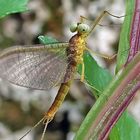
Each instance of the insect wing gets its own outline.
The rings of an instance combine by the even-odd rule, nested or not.
[[[66,48],[68,47],[68,43],[56,43],[58,44],[53,44],[45,46],[41,45],[33,46],[27,46],[23,47],[19,46],[9,48],[5,50],[0,53],[0,77],[9,81],[14,84],[34,89],[41,89],[48,90],[53,87],[63,82],[63,81],[66,71],[68,63],[67,64]]]

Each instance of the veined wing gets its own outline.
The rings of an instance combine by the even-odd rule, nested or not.
[[[28,46],[23,46],[25,47],[19,46],[11,47],[4,50],[0,53],[0,76],[1,78],[9,81],[14,84],[34,89],[41,89],[48,90],[53,87],[63,82],[64,76],[65,75],[68,63],[67,61],[66,50],[69,44],[67,43],[53,43],[55,44]]]

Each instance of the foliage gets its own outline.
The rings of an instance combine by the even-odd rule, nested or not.
[[[26,5],[27,5],[28,0],[0,0],[0,18],[1,18],[9,14],[21,12],[29,10],[28,9]]]
[[[117,82],[112,83],[112,75],[105,69],[101,68],[91,56],[87,51],[84,55],[85,71],[85,79],[87,82],[89,84],[100,91],[104,91],[104,90],[109,84],[111,81],[111,84],[120,84]],[[112,131],[110,135],[110,139],[113,140],[129,140],[133,139],[137,140],[140,139],[140,133],[140,128],[137,122],[126,112],[125,112]],[[129,47],[129,36],[131,20],[132,16],[126,16],[125,21],[121,35],[120,40],[121,40],[119,46],[119,53],[117,61],[117,72],[120,70],[125,63],[127,58],[128,54],[122,55],[123,51],[128,49]],[[106,97],[111,96],[108,94],[107,96],[101,95],[100,100],[98,100],[94,106],[88,114],[80,129],[77,134],[75,138],[75,140],[82,139],[80,140],[84,139],[84,135],[89,131],[89,127],[88,124],[92,124],[94,120],[95,116],[96,117],[100,110],[95,110],[95,108],[100,108],[100,106],[103,106],[106,102]],[[1,0],[0,3],[0,18],[12,13],[22,12],[27,10],[26,3],[27,5],[28,0]],[[46,44],[54,42],[58,41],[50,37],[39,36],[41,43]],[[127,2],[128,7],[127,12],[132,10],[134,3],[132,0]],[[80,65],[77,72],[81,73],[81,66]],[[100,95],[99,92],[95,95],[95,91],[93,94],[97,97]],[[117,85],[111,85],[114,86],[119,86]],[[116,79],[118,78],[117,76]]]
[[[140,138],[140,126],[134,119],[131,115],[126,112],[125,111],[121,117],[118,122],[112,130],[110,134],[110,140],[139,140]]]

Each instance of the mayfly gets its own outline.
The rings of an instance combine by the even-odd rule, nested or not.
[[[92,31],[99,22],[104,15],[108,14],[115,17],[121,18],[113,15],[106,11],[104,11],[95,21],[91,28],[86,24],[84,22],[85,18],[81,16],[80,23],[72,24],[70,28],[71,32],[76,32],[75,36],[72,36],[68,43],[51,43],[46,45],[24,46],[18,46],[9,48],[5,50],[0,53],[0,76],[1,78],[9,81],[14,84],[25,87],[35,89],[42,90],[48,90],[53,87],[61,84],[60,89],[59,87],[58,93],[53,103],[45,115],[40,121],[37,125],[42,121],[46,122],[46,127],[44,128],[44,132],[42,136],[42,140],[43,140],[44,135],[47,125],[54,117],[58,109],[62,103],[69,90],[71,84],[74,78],[74,75],[77,69],[77,64],[82,64],[82,68],[81,81],[84,81],[84,69],[83,54],[85,50],[87,50],[95,54],[109,59],[110,57],[96,53],[87,48],[87,44],[86,42],[87,38]],[[21,139],[26,135],[25,134]]]

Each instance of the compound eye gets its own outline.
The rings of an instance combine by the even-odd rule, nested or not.
[[[77,29],[79,33],[88,33],[90,29],[88,25],[86,24],[82,24],[82,23],[78,25],[78,29]]]
[[[74,23],[70,25],[70,31],[73,32],[77,31],[77,23]]]

